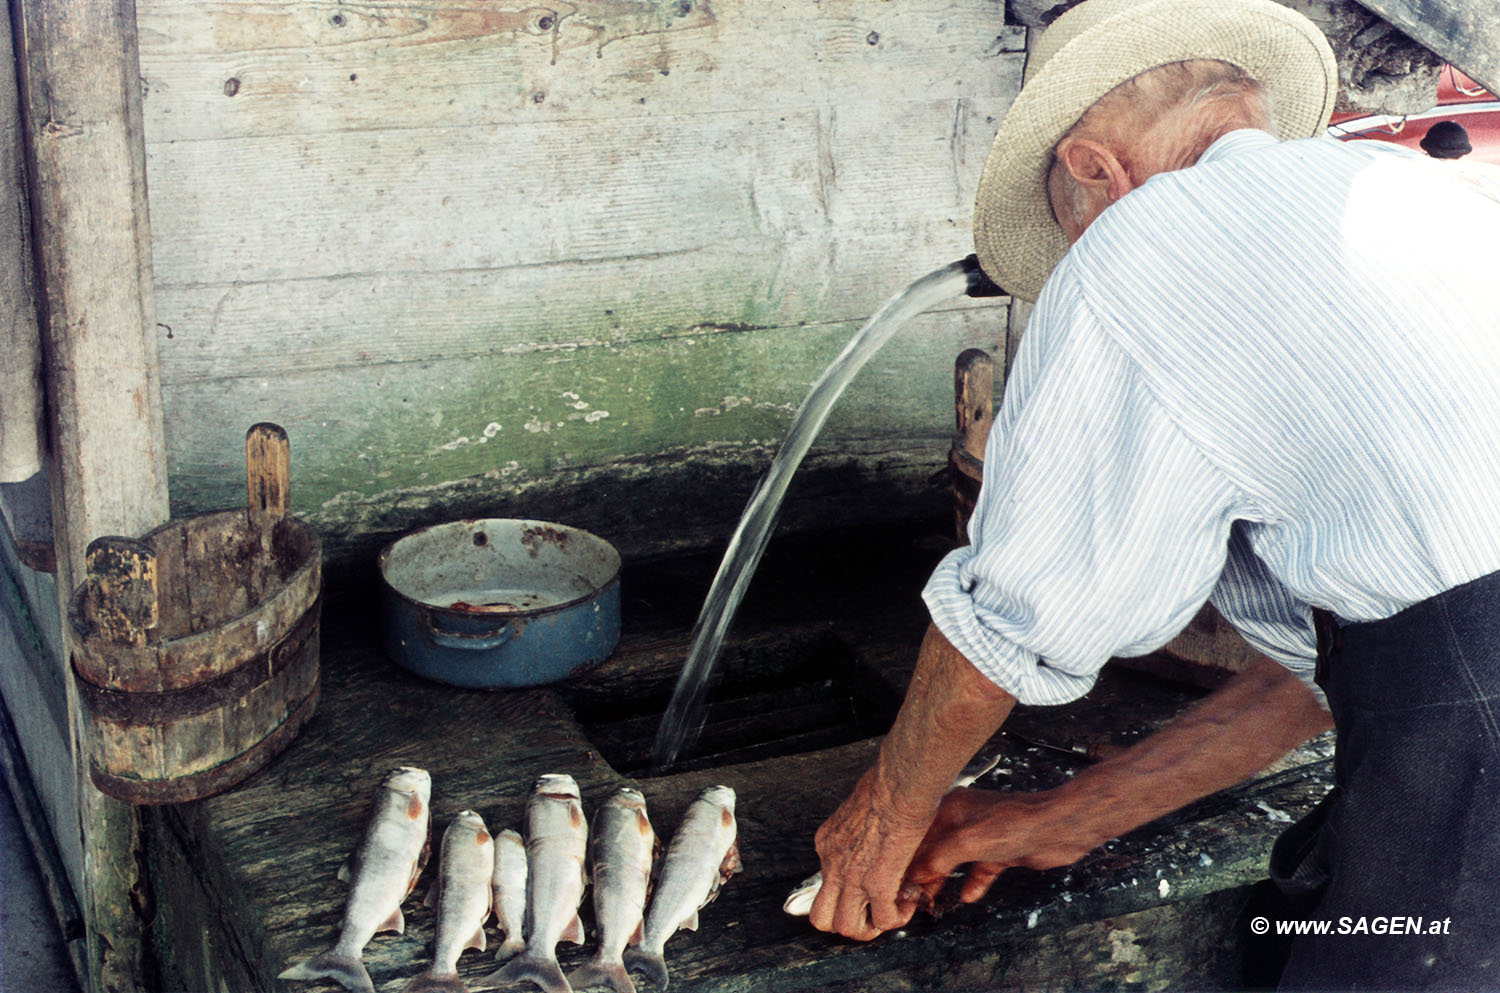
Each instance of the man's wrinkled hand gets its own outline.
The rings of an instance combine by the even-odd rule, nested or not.
[[[1071,840],[1045,827],[1049,793],[1014,793],[962,788],[948,792],[912,859],[900,894],[903,899],[930,906],[949,878],[959,867],[968,866],[958,897],[961,902],[976,902],[987,892],[1001,872],[1013,866],[1043,869],[1071,864],[1088,852],[1089,845]]]
[[[916,907],[915,901],[899,896],[910,858],[926,832],[932,811],[907,811],[881,788],[874,768],[861,778],[849,797],[817,831],[814,842],[822,864],[823,884],[808,917],[814,927],[858,940],[870,940],[909,921]]]

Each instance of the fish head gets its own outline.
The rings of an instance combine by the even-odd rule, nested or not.
[[[706,788],[699,793],[698,800],[716,805],[726,809],[732,814],[735,810],[736,796],[734,789],[728,786],[718,785]]]
[[[565,797],[575,800],[580,800],[581,796],[576,782],[572,776],[565,774],[544,774],[536,780],[533,789],[533,796]]]
[[[454,816],[447,829],[447,833],[458,835],[462,834],[475,836],[482,845],[490,839],[485,823],[480,815],[472,810],[465,810]]]
[[[640,791],[630,787],[621,787],[610,796],[606,803],[628,809],[646,811],[646,801],[644,796]]]
[[[431,788],[431,776],[426,770],[413,767],[400,767],[389,773],[382,784],[388,789],[418,796],[425,804],[430,800]]]

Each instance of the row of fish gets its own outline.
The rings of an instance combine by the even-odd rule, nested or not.
[[[466,810],[454,818],[443,835],[437,881],[429,888],[427,903],[437,911],[432,964],[408,986],[408,993],[448,993],[467,989],[457,972],[458,958],[469,948],[485,949],[484,925],[492,913],[505,936],[496,957],[506,963],[481,981],[486,986],[530,981],[549,993],[571,993],[572,987],[606,986],[618,993],[634,993],[629,967],[643,972],[664,990],[669,986],[663,945],[678,929],[697,929],[697,913],[739,867],[734,790],[725,786],[708,787],[691,803],[664,857],[657,863],[658,844],[641,792],[622,786],[600,806],[589,831],[576,782],[568,775],[545,775],[536,782],[525,810],[526,839],[511,829],[492,836],[478,813]],[[364,839],[340,877],[352,883],[339,938],[331,949],[280,973],[282,979],[330,978],[356,993],[373,993],[373,984],[361,960],[362,950],[377,932],[405,930],[401,908],[427,861],[431,780],[424,770],[403,767],[384,780]],[[585,942],[579,911],[592,869],[598,947],[586,963],[565,977],[555,954],[559,941]]]

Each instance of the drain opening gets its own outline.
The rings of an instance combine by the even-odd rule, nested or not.
[[[795,634],[726,648],[708,695],[702,731],[693,746],[671,772],[717,767],[825,749],[886,732],[899,702],[878,691],[849,645],[828,631]],[[665,669],[658,674],[644,674],[635,687],[616,688],[614,693],[591,694],[570,701],[593,746],[620,774],[641,779],[650,775],[652,744],[669,699],[676,670]]]

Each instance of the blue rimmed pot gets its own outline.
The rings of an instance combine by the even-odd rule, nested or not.
[[[610,543],[586,531],[544,521],[512,519],[476,519],[437,525],[408,534],[382,549],[379,559],[384,601],[383,640],[386,651],[398,665],[422,677],[451,685],[474,688],[512,688],[556,682],[607,657],[617,645],[620,631],[619,554]]]

